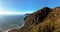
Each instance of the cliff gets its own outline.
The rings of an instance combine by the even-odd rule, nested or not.
[[[24,18],[24,26],[20,28],[16,29],[13,29],[7,32],[60,32],[60,7],[52,8],[53,9],[46,7],[43,8],[31,14]]]

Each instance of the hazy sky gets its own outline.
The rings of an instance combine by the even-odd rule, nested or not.
[[[60,6],[60,0],[0,0],[0,14],[3,13],[8,13],[6,12],[11,13],[19,13],[23,14],[24,13],[28,13],[36,11],[44,7],[48,6],[49,7],[53,7]]]

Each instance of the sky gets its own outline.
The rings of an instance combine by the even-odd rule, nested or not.
[[[20,14],[31,13],[36,11],[44,7],[49,7],[53,8],[59,6],[60,6],[60,0],[0,0],[0,14]]]

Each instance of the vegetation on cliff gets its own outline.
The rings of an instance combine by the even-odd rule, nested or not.
[[[8,32],[12,32],[13,31],[13,32],[16,32],[17,31],[17,32],[60,32],[60,7],[57,7],[52,9],[51,8],[45,7],[45,8],[41,9],[27,16],[27,17],[25,17],[25,19],[24,19],[24,26],[20,28],[16,29],[15,30],[13,29]],[[14,30],[14,31],[13,30]]]

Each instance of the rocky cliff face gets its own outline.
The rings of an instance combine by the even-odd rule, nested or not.
[[[26,17],[25,16],[24,22],[24,26],[20,28],[16,29],[13,29],[8,32],[60,32],[60,7],[53,8],[53,9],[46,7],[44,8],[39,10],[31,14]]]

